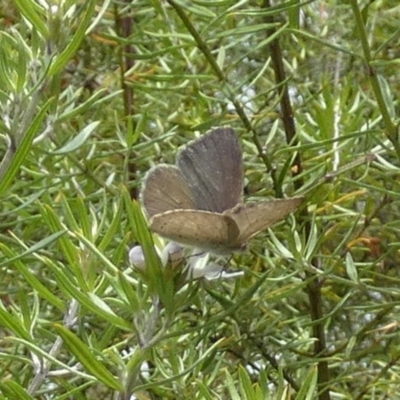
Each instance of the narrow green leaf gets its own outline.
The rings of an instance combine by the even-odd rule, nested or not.
[[[280,242],[274,233],[272,229],[269,229],[268,231],[270,239],[274,247],[274,252],[275,252],[283,258],[286,259],[293,259],[295,258],[291,252]]]
[[[139,204],[131,199],[127,191],[123,189],[122,193],[129,221],[133,229],[136,238],[142,247],[145,257],[146,265],[146,269],[145,273],[149,280],[150,290],[158,294],[165,307],[169,309],[169,307],[173,308],[172,303],[173,294],[171,291],[173,286],[172,281],[168,282],[164,279],[161,263],[156,252],[152,238],[143,215]]]
[[[89,26],[94,15],[95,9],[97,2],[96,0],[89,0],[83,5],[86,9],[85,13],[79,24],[79,25],[76,31],[68,45],[61,54],[56,57],[55,58],[49,70],[49,75],[53,76],[61,71],[64,67],[71,59],[80,47],[83,40],[84,40],[88,26]]]
[[[209,18],[216,18],[216,14],[212,11],[210,7],[204,7],[199,5],[192,1],[188,1],[174,0],[174,3],[178,4],[188,12],[192,13],[199,16]]]
[[[266,31],[271,28],[280,27],[281,25],[280,23],[276,23],[270,24],[265,23],[261,24],[244,26],[233,29],[223,31],[215,35],[214,38],[226,37],[231,37],[237,35],[241,36],[242,35],[255,33],[259,31]]]
[[[96,295],[92,293],[86,293],[79,287],[73,276],[69,275],[65,270],[60,268],[48,260],[42,260],[49,265],[55,275],[59,285],[71,298],[74,298],[84,307],[98,315],[105,320],[125,330],[131,331],[132,325],[116,315],[107,304]],[[87,290],[87,287],[82,288]]]
[[[24,162],[31,148],[32,143],[34,138],[39,130],[45,116],[50,106],[54,99],[49,99],[42,107],[35,117],[19,144],[17,144],[15,154],[14,152],[12,160],[4,174],[3,178],[0,181],[0,195],[2,195],[8,187],[11,182],[17,173],[20,167]],[[3,163],[0,167],[0,171],[3,165]]]
[[[392,91],[390,85],[383,75],[379,74],[376,76],[381,87],[383,98],[389,114],[392,119],[396,119],[396,105],[393,100],[393,96]]]
[[[295,398],[295,400],[312,400],[316,398],[317,381],[318,371],[316,366],[312,366],[314,367],[311,367],[307,375],[303,381],[302,379],[302,382],[300,390],[297,394]]]
[[[20,259],[38,251],[49,246],[52,243],[57,240],[64,235],[66,231],[64,230],[55,233],[43,239],[23,252],[15,256],[0,263],[0,267],[4,265],[10,264]]]
[[[116,212],[113,214],[113,218],[110,225],[107,228],[104,236],[98,246],[99,251],[104,251],[109,245],[114,238],[116,234],[120,231],[121,227],[121,221],[123,214],[124,210],[124,206],[122,201],[121,199],[118,203],[118,207]]]
[[[79,239],[82,243],[86,245],[89,250],[95,255],[103,262],[105,267],[109,268],[110,272],[114,273],[118,273],[118,268],[97,248],[95,244],[94,244],[80,232],[73,232],[74,236]]]
[[[133,313],[139,311],[139,305],[140,303],[137,297],[137,292],[133,289],[133,285],[125,275],[124,273],[120,272],[118,275],[118,281],[127,299],[128,300]]]
[[[34,397],[32,397],[28,394],[26,392],[24,387],[20,386],[20,384],[15,381],[9,380],[4,379],[0,384],[0,392],[7,397],[4,398],[7,399],[29,400],[34,400]]]
[[[354,262],[353,258],[350,252],[348,251],[346,254],[345,262],[347,275],[348,275],[350,279],[354,282],[358,282],[358,274],[357,269]]]
[[[31,341],[32,339],[30,335],[25,329],[25,328],[20,320],[8,312],[1,302],[0,303],[0,325],[9,329],[13,332],[14,332],[17,337],[19,337],[23,338],[28,341]]]
[[[251,400],[255,399],[254,395],[254,391],[253,389],[251,380],[247,372],[243,366],[239,366],[239,385],[242,396],[244,398]]]
[[[46,10],[43,9],[37,2],[30,0],[13,0],[13,4],[15,4],[20,12],[33,26],[36,30],[40,32],[42,36],[46,39],[49,37],[48,27],[43,18],[46,14]]]
[[[231,375],[228,371],[229,370],[225,370],[226,385],[230,395],[230,399],[235,400],[241,400],[241,398],[235,386],[235,381]]]
[[[77,336],[64,326],[56,324],[55,328],[69,349],[88,371],[107,386],[115,390],[122,391],[123,388],[121,382],[112,375],[107,369],[92,353],[86,344],[81,341]]]
[[[201,399],[208,400],[215,400],[215,394],[214,394],[209,386],[206,382],[203,382],[199,380],[196,382],[198,394],[199,395]]]
[[[85,143],[100,123],[100,121],[95,121],[86,126],[83,130],[70,141],[61,148],[53,152],[52,154],[57,155],[67,154],[76,150],[80,147],[85,144]]]
[[[32,62],[32,56],[30,53],[31,50],[28,48],[28,44],[24,41],[22,37],[18,35],[18,49],[17,47],[18,55],[17,70],[16,91],[19,93],[23,93],[24,88],[26,87],[27,81],[27,71],[29,62]]]
[[[84,201],[84,199],[79,195],[73,203],[73,210],[76,216],[76,220],[78,221],[79,225],[79,230],[86,238],[92,242],[94,241],[93,234],[94,227],[96,226],[96,221],[92,221],[96,219],[96,215],[94,215],[92,219],[90,217],[91,213]]]
[[[61,248],[61,252],[66,259],[66,263],[74,272],[76,278],[80,283],[82,288],[85,284],[85,283],[80,265],[80,257],[79,259],[80,250],[73,242],[71,238],[71,234],[65,235],[59,238],[59,244]],[[65,229],[65,225],[60,221],[60,217],[55,210],[51,207],[46,205],[41,207],[41,214],[45,221],[52,231],[56,231],[60,229]],[[65,200],[63,197],[62,199],[64,202]]]
[[[16,255],[8,248],[4,244],[0,243],[0,248],[8,258],[14,260],[12,263],[14,267],[16,267],[21,274],[32,288],[36,290],[39,295],[40,296],[45,299],[51,304],[62,310],[66,309],[63,301],[48,290],[36,277],[29,269],[24,263],[19,260],[20,255]]]

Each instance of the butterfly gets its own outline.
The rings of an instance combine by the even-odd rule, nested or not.
[[[145,177],[140,198],[150,220],[150,229],[161,236],[182,244],[192,246],[205,251],[220,254],[225,254],[244,249],[248,241],[254,236],[285,217],[292,212],[303,202],[304,198],[299,197],[243,203],[243,185],[244,181],[242,155],[238,139],[233,129],[226,127],[219,127],[212,130],[201,137],[190,142],[177,153],[176,165],[158,165],[150,169]]]

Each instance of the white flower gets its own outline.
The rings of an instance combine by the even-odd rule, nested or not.
[[[209,260],[210,254],[201,250],[196,249],[192,250],[190,254],[185,253],[185,249],[179,244],[174,242],[170,242],[161,249],[156,248],[157,252],[164,267],[168,266],[173,268],[182,265],[182,268],[187,270],[186,280],[188,281],[192,279],[203,279],[210,280],[234,278],[244,275],[243,271],[226,271],[226,264],[218,264],[215,262]],[[137,245],[132,248],[129,252],[129,259],[131,264],[137,269],[141,271],[145,271],[146,265],[142,247]]]

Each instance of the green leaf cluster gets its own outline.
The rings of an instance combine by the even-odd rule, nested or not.
[[[0,304],[0,399],[129,399],[133,395],[141,399],[398,399],[399,395],[399,299],[400,212],[399,77],[399,6],[395,0],[369,2],[305,1],[145,1],[131,2],[0,0]],[[151,165],[174,162],[178,148],[210,128],[221,125],[233,126],[241,140],[245,166],[245,199],[302,195],[307,199],[298,212],[252,240],[247,251],[215,262],[244,271],[242,278],[187,281],[188,257],[176,265],[162,255],[165,242],[149,232],[139,196],[142,180]],[[141,245],[145,269],[137,270],[130,264],[128,253],[134,245]]]

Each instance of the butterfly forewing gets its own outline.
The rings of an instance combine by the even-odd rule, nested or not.
[[[183,178],[178,168],[174,166],[164,165],[160,165],[150,169],[145,178],[141,194],[141,200],[149,217],[172,210],[179,209],[195,209],[196,206],[189,187]]]
[[[153,231],[164,237],[179,243],[189,245],[200,249],[217,253],[225,254],[231,250],[230,247],[231,243],[235,243],[239,234],[238,228],[235,222],[229,216],[217,213],[193,210],[177,210],[155,215],[150,222]]]
[[[178,153],[177,162],[179,168],[189,186],[195,200],[197,209],[215,212],[222,212],[233,207],[237,204],[242,201],[243,183],[243,171],[241,149],[236,135],[232,128],[216,128],[198,139],[191,142]]]
[[[236,223],[240,232],[237,241],[243,245],[256,234],[266,229],[286,217],[291,213],[303,202],[304,198],[298,197],[299,198],[281,199],[268,201],[264,201],[252,203],[240,204],[223,214],[230,216]]]

